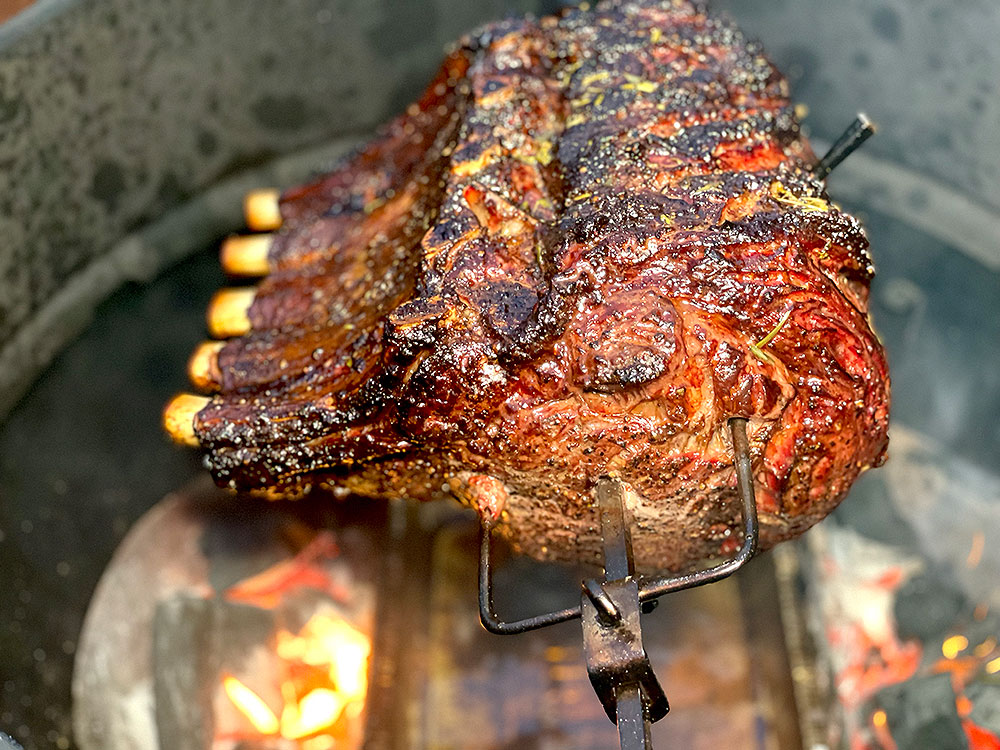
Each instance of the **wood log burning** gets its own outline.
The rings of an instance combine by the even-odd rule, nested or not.
[[[78,704],[77,741],[85,748],[162,748],[200,750],[251,747],[274,750],[325,750],[360,746],[364,731],[369,668],[376,617],[376,578],[381,574],[380,537],[386,509],[342,502],[329,514],[330,503],[269,503],[251,519],[241,518],[238,501],[223,496],[207,479],[168,497],[140,522],[117,556],[96,597],[83,640],[76,692]]]
[[[887,444],[888,376],[883,350],[868,321],[868,287],[873,271],[862,227],[829,200],[791,106],[785,79],[737,29],[691,3],[621,0],[546,18],[497,23],[463,39],[419,101],[329,174],[285,193],[257,192],[246,200],[249,227],[273,233],[231,239],[223,246],[223,266],[234,275],[265,275],[258,286],[221,290],[208,309],[209,332],[227,343],[200,346],[189,364],[193,382],[212,397],[180,396],[166,410],[167,431],[182,442],[201,446],[217,483],[237,489],[287,494],[320,483],[363,495],[428,499],[449,491],[501,526],[519,549],[540,559],[594,559],[600,544],[591,491],[600,476],[613,474],[636,490],[634,546],[639,568],[680,569],[729,552],[739,546],[738,509],[727,419],[748,417],[764,548],[798,534],[832,511],[861,471],[882,462]]]

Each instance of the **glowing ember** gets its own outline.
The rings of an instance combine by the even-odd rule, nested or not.
[[[984,622],[989,614],[988,602],[962,609],[957,603],[947,616],[953,619],[952,632],[941,635],[936,649],[928,636],[913,628],[913,622],[925,623],[923,610],[941,598],[937,585],[914,557],[906,557],[897,551],[861,537],[845,535],[837,539],[839,547],[827,546],[822,568],[827,582],[825,606],[830,618],[826,633],[835,662],[835,686],[842,705],[852,714],[848,745],[853,750],[906,750],[908,738],[919,729],[922,715],[906,706],[933,699],[927,714],[953,734],[963,735],[970,750],[1000,750],[1000,738],[983,725],[970,689],[981,682],[984,675],[1000,674],[999,638],[985,634],[981,626],[970,630],[978,635],[975,639],[954,630],[976,623]],[[973,535],[972,550],[967,562],[970,567],[980,566],[986,549],[980,535]],[[933,683],[933,675],[947,675],[948,681]],[[909,616],[900,630],[899,612]],[[853,565],[841,565],[848,558]],[[869,721],[857,720],[866,715]]]
[[[342,735],[346,732],[340,725],[342,717],[350,723],[362,714],[367,688],[368,660],[371,648],[369,637],[342,619],[324,614],[317,614],[310,619],[297,635],[283,630],[277,634],[276,653],[284,663],[287,676],[280,689],[283,705],[278,716],[259,695],[234,677],[226,677],[222,684],[229,699],[261,735],[279,735],[284,739],[297,740],[327,733]]]
[[[260,697],[235,677],[227,676],[223,682],[224,689],[232,702],[246,716],[257,731],[264,735],[271,735],[279,732],[279,722],[274,713]]]
[[[282,713],[282,735],[291,739],[297,739],[318,733],[332,724],[338,719],[347,702],[343,696],[336,691],[324,688],[317,688],[306,694],[297,705],[291,704],[286,705]]]
[[[995,528],[997,481],[948,456],[942,446],[897,428],[894,439],[895,454],[882,489],[870,495],[868,506],[851,512],[846,523],[818,529],[808,541],[818,561],[811,571],[816,583],[810,587],[820,607],[825,629],[818,640],[830,660],[845,727],[831,727],[830,739],[852,750],[909,750],[914,747],[963,747],[972,750],[1000,750],[1000,725],[996,721],[1000,697],[996,679],[1000,674],[1000,617],[996,612],[1000,556],[991,531]],[[898,534],[885,522],[891,518]]]
[[[351,598],[343,586],[333,580],[323,566],[324,562],[336,558],[339,554],[339,549],[332,535],[327,532],[321,532],[293,558],[279,563],[264,571],[229,588],[225,593],[227,600],[244,602],[264,608],[276,608],[291,589],[302,587],[326,592],[335,601],[344,602]]]
[[[954,659],[963,651],[968,647],[969,643],[967,638],[962,635],[957,635],[947,638],[942,644],[942,653],[946,659]]]
[[[997,646],[997,639],[990,637],[975,647],[974,652],[974,656],[981,658],[987,656],[995,650]]]
[[[367,687],[367,663],[371,648],[369,638],[343,620],[325,615],[316,615],[308,621],[298,636],[284,631],[278,634],[277,653],[283,659],[290,662],[300,662],[306,665],[328,667],[331,686],[348,702],[364,698]]]
[[[972,543],[966,562],[967,567],[974,568],[980,564],[985,546],[985,534],[981,531],[976,531],[973,536]]]

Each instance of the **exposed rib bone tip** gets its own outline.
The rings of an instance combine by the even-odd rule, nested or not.
[[[259,234],[253,235],[232,236],[226,239],[222,244],[220,252],[220,262],[223,269],[228,274],[238,276],[263,276],[269,272],[268,255],[273,239],[273,234]]]
[[[193,385],[200,390],[206,392],[213,392],[219,390],[221,383],[221,374],[218,363],[218,354],[226,343],[221,341],[206,341],[198,345],[188,361],[188,375]]]
[[[244,213],[247,226],[253,231],[272,231],[281,227],[283,222],[281,215],[279,202],[280,192],[275,189],[258,189],[248,193],[244,200]]]
[[[251,330],[251,323],[249,317],[249,311],[257,291],[253,286],[243,288],[227,288],[219,290],[214,296],[207,309],[207,325],[210,335],[214,338],[221,339],[243,335]]]
[[[173,440],[179,443],[197,448],[200,444],[194,429],[194,419],[197,413],[201,410],[210,402],[209,398],[181,392],[168,403],[163,412],[163,427]]]

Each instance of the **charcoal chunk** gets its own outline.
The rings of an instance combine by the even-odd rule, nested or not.
[[[922,642],[938,641],[954,624],[959,615],[968,606],[965,598],[955,584],[948,581],[942,572],[931,571],[914,577],[903,584],[898,591],[894,606],[894,616],[896,620],[898,636],[902,639],[917,639]]]
[[[968,719],[979,726],[995,734],[1000,735],[1000,684],[977,682],[968,686],[965,691],[965,695],[971,702],[973,707]]]
[[[968,741],[957,712],[950,673],[942,673],[925,677],[911,679],[881,690],[877,696],[877,701],[886,713],[889,728],[897,747],[909,750],[968,750]]]

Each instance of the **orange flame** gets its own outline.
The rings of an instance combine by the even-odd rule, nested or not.
[[[263,608],[274,608],[278,606],[287,592],[295,588],[310,588],[327,592],[335,601],[344,602],[350,598],[349,593],[328,574],[319,563],[337,557],[339,550],[333,536],[327,532],[321,532],[293,558],[279,563],[229,588],[224,595],[230,601],[244,602]]]
[[[244,714],[259,733],[265,735],[280,734],[284,739],[297,740],[330,731],[343,715],[352,720],[361,715],[368,686],[368,660],[371,648],[370,638],[342,619],[323,614],[313,616],[297,635],[284,630],[277,634],[276,653],[287,664],[290,677],[280,686],[284,704],[279,718],[259,696],[233,676],[224,678],[224,688],[232,703]],[[308,672],[308,683],[295,677]]]
[[[279,728],[279,722],[274,713],[258,695],[235,677],[227,676],[223,681],[224,688],[228,696],[235,706],[246,716],[257,731],[264,735],[278,734]]]
[[[316,688],[307,693],[297,704],[289,703],[284,708],[281,719],[281,732],[284,737],[291,739],[297,739],[316,734],[335,723],[348,702],[338,692],[325,688]]]
[[[954,659],[969,646],[969,640],[964,635],[955,635],[945,639],[942,645],[942,654],[947,659]]]

